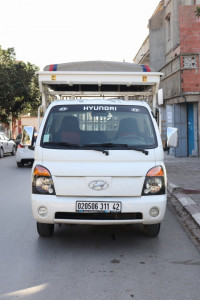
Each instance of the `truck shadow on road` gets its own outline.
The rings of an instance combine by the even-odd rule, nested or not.
[[[142,225],[137,224],[135,225],[96,226],[88,225],[62,225],[60,228],[57,224],[53,237],[48,238],[44,238],[38,237],[37,247],[43,252],[51,254],[55,254],[55,251],[60,253],[64,253],[65,256],[67,252],[75,253],[81,249],[81,253],[88,252],[100,251],[107,252],[114,251],[119,251],[123,252],[132,249],[131,251],[138,251],[147,247],[154,249],[155,247],[159,247],[159,236],[155,238],[151,238],[144,236],[142,229]]]

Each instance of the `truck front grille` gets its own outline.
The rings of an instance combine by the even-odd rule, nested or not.
[[[59,219],[82,220],[138,220],[143,218],[142,213],[82,213],[64,212],[57,212],[55,215],[55,219]]]

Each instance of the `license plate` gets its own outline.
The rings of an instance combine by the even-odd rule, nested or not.
[[[104,202],[95,201],[90,202],[88,201],[77,201],[76,204],[76,211],[81,213],[82,212],[95,212],[112,213],[110,212],[120,213],[121,211],[121,202]]]

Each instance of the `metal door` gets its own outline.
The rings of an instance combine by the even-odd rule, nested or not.
[[[198,156],[198,151],[197,126],[197,103],[188,103],[187,106],[187,114],[188,138],[188,155],[191,156]]]
[[[178,157],[187,157],[188,155],[187,133],[187,104],[185,103],[181,103],[183,104],[175,104],[174,107],[174,127],[178,128],[178,135],[179,137],[178,146],[179,147],[175,148],[175,156]]]
[[[188,108],[187,112],[188,120],[188,154],[190,157],[193,153],[194,147],[194,119],[193,112],[194,114],[193,109],[193,103],[188,103]]]

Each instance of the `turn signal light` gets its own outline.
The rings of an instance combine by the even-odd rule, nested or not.
[[[151,176],[164,176],[163,168],[161,166],[157,166],[149,170],[146,176],[150,177]]]
[[[51,175],[49,171],[44,167],[40,165],[36,165],[36,167],[35,167],[33,175],[36,176],[43,176],[50,177]]]
[[[17,148],[24,148],[26,147],[20,144],[19,143]]]

